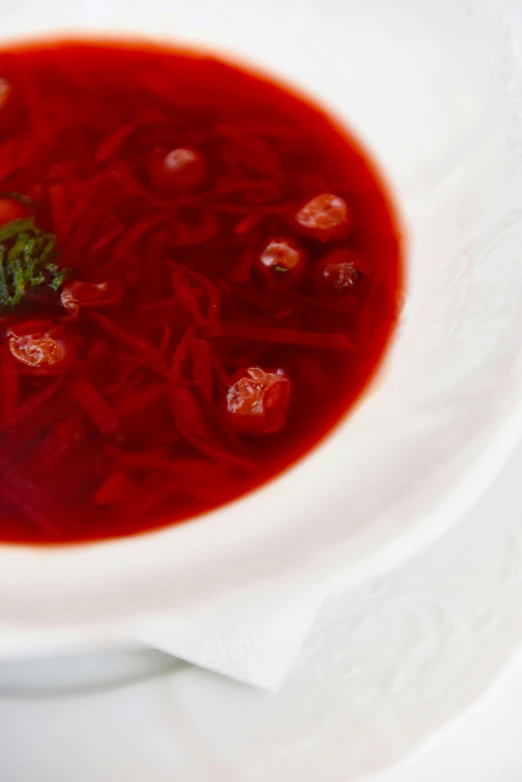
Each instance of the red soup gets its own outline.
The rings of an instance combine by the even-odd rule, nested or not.
[[[238,497],[275,475],[314,446],[359,396],[383,353],[395,317],[400,268],[397,232],[383,185],[357,143],[317,107],[272,82],[212,57],[156,47],[71,42],[0,51],[0,540],[49,543],[99,539],[129,534],[186,519]]]

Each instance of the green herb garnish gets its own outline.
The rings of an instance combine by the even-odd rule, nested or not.
[[[40,286],[47,285],[57,292],[64,281],[67,270],[61,268],[54,263],[56,236],[42,231],[35,226],[33,217],[12,220],[0,227],[0,304],[6,307],[15,307],[30,290]]]

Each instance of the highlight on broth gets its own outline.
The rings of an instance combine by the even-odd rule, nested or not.
[[[53,543],[103,539],[159,527],[214,508],[262,484],[311,449],[358,397],[383,353],[396,312],[399,266],[397,233],[383,187],[358,145],[318,108],[276,84],[212,57],[146,45],[64,42],[0,50],[0,541]]]

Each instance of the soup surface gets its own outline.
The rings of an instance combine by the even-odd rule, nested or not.
[[[61,41],[0,51],[0,541],[51,543],[101,539],[134,533],[183,520],[224,503],[264,483],[314,446],[360,395],[383,353],[396,313],[400,268],[397,232],[385,191],[371,164],[350,135],[310,102],[263,78],[209,56],[153,46]]]

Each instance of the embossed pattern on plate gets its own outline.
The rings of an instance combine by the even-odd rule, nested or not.
[[[389,576],[330,598],[323,608],[296,666],[279,694],[263,693],[190,666],[159,679],[120,690],[67,698],[0,698],[0,727],[3,739],[0,766],[1,782],[25,782],[34,778],[47,782],[69,782],[73,767],[75,782],[104,782],[108,779],[124,779],[128,782],[169,782],[177,775],[193,782],[352,782],[391,768],[434,738],[490,688],[522,642],[522,517],[522,444],[477,508],[432,547]]]

